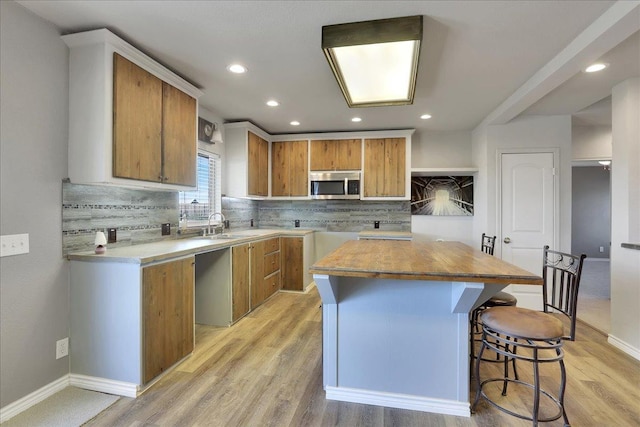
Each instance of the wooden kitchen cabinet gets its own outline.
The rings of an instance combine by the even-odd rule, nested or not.
[[[309,176],[308,173],[308,140],[302,140],[298,141],[272,141],[271,196],[276,197],[303,197],[309,194],[308,185]]]
[[[264,199],[269,195],[269,135],[254,125],[248,122],[225,124],[225,152],[226,163],[224,185],[223,193],[230,197]]]
[[[193,145],[192,141],[197,141],[196,130],[197,122],[197,100],[165,82],[163,88],[163,183],[192,186],[197,186],[196,168],[197,162],[197,142]]]
[[[314,234],[310,233],[303,236],[293,236],[281,237],[281,264],[282,290],[299,291],[304,291],[313,281],[312,275],[308,272],[315,258],[314,246],[315,248]]]
[[[107,30],[103,29],[61,36],[70,49],[69,62],[69,147],[68,175],[72,183],[93,184],[105,184],[173,190],[189,190],[196,186],[197,114],[197,98],[203,94],[200,90]]]
[[[142,265],[138,263],[104,259],[96,261],[70,260],[70,331],[71,343],[70,372],[72,377],[81,379],[83,388],[131,397],[135,397],[160,374],[165,372],[194,350],[194,255],[156,264]]]
[[[304,290],[305,283],[303,281],[303,237],[287,237],[282,239],[282,289],[287,290],[300,291]]]
[[[267,299],[281,288],[281,238],[274,238],[267,241],[265,241],[263,263],[263,276],[262,285],[263,301]]]
[[[406,197],[407,170],[406,167],[406,142],[405,138],[377,138],[373,139],[364,139],[364,146],[363,191],[363,197]]]
[[[268,196],[268,156],[269,150],[268,141],[249,131],[248,134],[248,194],[256,196]]]
[[[310,170],[317,171],[361,170],[362,139],[357,139],[319,140],[312,140],[310,143]]]
[[[194,347],[194,270],[195,260],[193,256],[184,259],[143,268],[142,282],[143,344],[143,384],[147,383],[192,352]]]
[[[280,289],[280,238],[272,238],[270,239],[258,241],[253,243],[252,251],[251,274],[251,308],[253,309],[261,304],[276,291]]]
[[[113,144],[113,176],[123,178],[189,186],[196,186],[196,100],[178,89],[164,82],[149,72],[118,54],[114,52]]]
[[[248,243],[232,247],[232,284],[231,288],[232,320],[234,322],[247,314],[250,310],[250,249],[253,244]]]
[[[162,177],[162,102],[163,81],[120,55],[114,54],[113,72],[114,76],[113,125],[113,173],[114,177],[160,182]]]
[[[196,255],[195,312],[196,323],[217,326],[230,326],[239,320],[269,297],[280,288],[280,238],[276,237],[239,244],[226,248]]]

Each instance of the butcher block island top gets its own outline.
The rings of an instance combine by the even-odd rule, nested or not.
[[[345,243],[313,265],[310,270],[322,299],[323,321],[323,385],[327,399],[470,417],[469,387],[470,379],[469,313],[511,283],[539,286],[543,283],[541,277],[459,242],[445,242],[386,240],[353,240]]]
[[[310,270],[311,274],[320,274],[351,277],[441,281],[496,283],[503,284],[517,283],[521,284],[542,285],[542,278],[525,270],[459,242],[448,241],[444,242],[431,242],[388,240],[353,240],[345,243],[312,266]]]

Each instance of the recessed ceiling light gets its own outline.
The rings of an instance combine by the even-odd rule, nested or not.
[[[359,117],[354,117],[350,120],[353,122],[360,122],[363,120]]]
[[[232,64],[227,67],[227,68],[230,72],[234,73],[239,74],[245,73],[247,70],[247,68],[242,65],[238,64]]]
[[[611,161],[609,160],[605,160],[601,161],[598,161],[598,163],[602,165],[607,166],[611,164]]]
[[[424,120],[429,119],[432,117],[430,114],[424,114],[419,117]]]
[[[595,63],[586,68],[584,71],[588,73],[600,71],[606,68],[607,68],[608,64],[602,63]]]
[[[279,102],[278,102],[275,100],[270,100],[266,102],[267,105],[271,107],[274,107],[279,106]]]
[[[290,125],[295,126],[299,126],[300,124],[300,122],[298,121],[292,121],[291,120]]]

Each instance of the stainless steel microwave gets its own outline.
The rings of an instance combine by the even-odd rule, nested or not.
[[[310,172],[310,186],[311,198],[316,199],[360,199],[360,172]]]

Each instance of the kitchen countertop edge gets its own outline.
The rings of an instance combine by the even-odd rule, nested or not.
[[[307,229],[251,229],[235,231],[229,234],[246,234],[247,236],[238,238],[219,240],[196,237],[191,237],[180,239],[174,239],[136,245],[125,246],[116,248],[108,248],[104,254],[96,254],[92,251],[84,251],[67,254],[67,259],[73,261],[130,263],[143,265],[173,259],[219,250],[223,250],[232,246],[272,237],[302,236],[316,232],[315,230]]]

